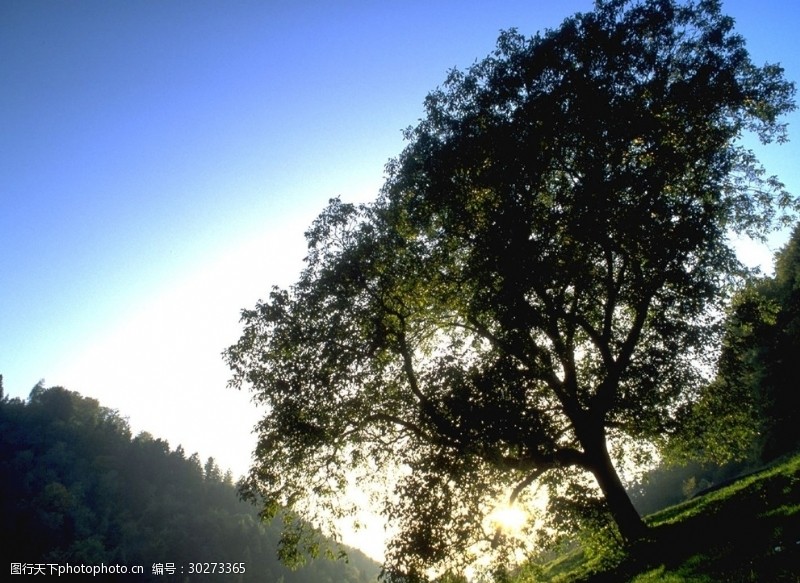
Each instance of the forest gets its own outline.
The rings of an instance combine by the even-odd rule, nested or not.
[[[3,534],[0,549],[4,571],[17,564],[21,574],[31,574],[41,565],[49,576],[49,565],[143,567],[143,574],[104,574],[101,580],[172,581],[196,581],[218,576],[230,581],[365,583],[376,580],[380,567],[357,550],[347,549],[347,561],[326,559],[324,554],[293,570],[279,562],[280,525],[261,522],[256,507],[239,499],[231,472],[223,472],[212,457],[203,462],[196,452],[190,455],[145,432],[133,437],[126,419],[118,412],[101,406],[97,401],[60,387],[46,387],[39,383],[27,400],[0,398],[0,530]],[[206,574],[215,568],[217,575]]]

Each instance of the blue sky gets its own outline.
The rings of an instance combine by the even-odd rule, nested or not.
[[[418,121],[426,93],[441,83],[450,67],[464,67],[491,52],[499,30],[515,26],[526,34],[557,25],[570,13],[591,8],[590,0],[466,1],[252,1],[4,0],[0,4],[0,369],[7,394],[24,397],[40,378],[93,397],[129,416],[135,430],[147,430],[204,456],[213,455],[237,473],[245,471],[251,447],[250,428],[258,415],[245,396],[225,388],[227,373],[219,353],[237,338],[239,309],[252,306],[274,283],[288,285],[302,266],[303,231],[332,195],[358,201],[373,199],[382,181],[384,163],[402,149],[401,129]],[[796,0],[724,1],[757,63],[780,61],[790,79],[800,81],[797,41],[800,5]],[[778,174],[794,192],[800,192],[798,116],[790,118],[790,145],[757,149],[769,172]]]

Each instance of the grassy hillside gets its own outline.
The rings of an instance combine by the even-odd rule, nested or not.
[[[773,466],[741,479],[732,484],[652,515],[646,519],[653,528],[653,539],[627,554],[609,546],[591,555],[582,550],[574,550],[545,565],[528,565],[512,580],[516,583],[545,582],[671,583],[800,582],[800,454]]]

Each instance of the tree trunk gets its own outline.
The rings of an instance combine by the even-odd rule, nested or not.
[[[591,470],[603,493],[612,516],[623,538],[627,544],[635,543],[646,535],[648,528],[633,505],[612,463],[607,447],[604,432],[602,430],[596,432],[591,444],[583,444],[591,466]]]

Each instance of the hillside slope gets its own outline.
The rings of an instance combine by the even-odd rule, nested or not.
[[[669,583],[800,582],[800,455],[795,455],[767,469],[745,477],[729,485],[647,517],[647,522],[653,527],[652,540],[629,553],[623,553],[610,547],[590,557],[582,550],[571,551],[544,565],[525,565],[514,579],[514,583],[552,582],[621,583]]]

